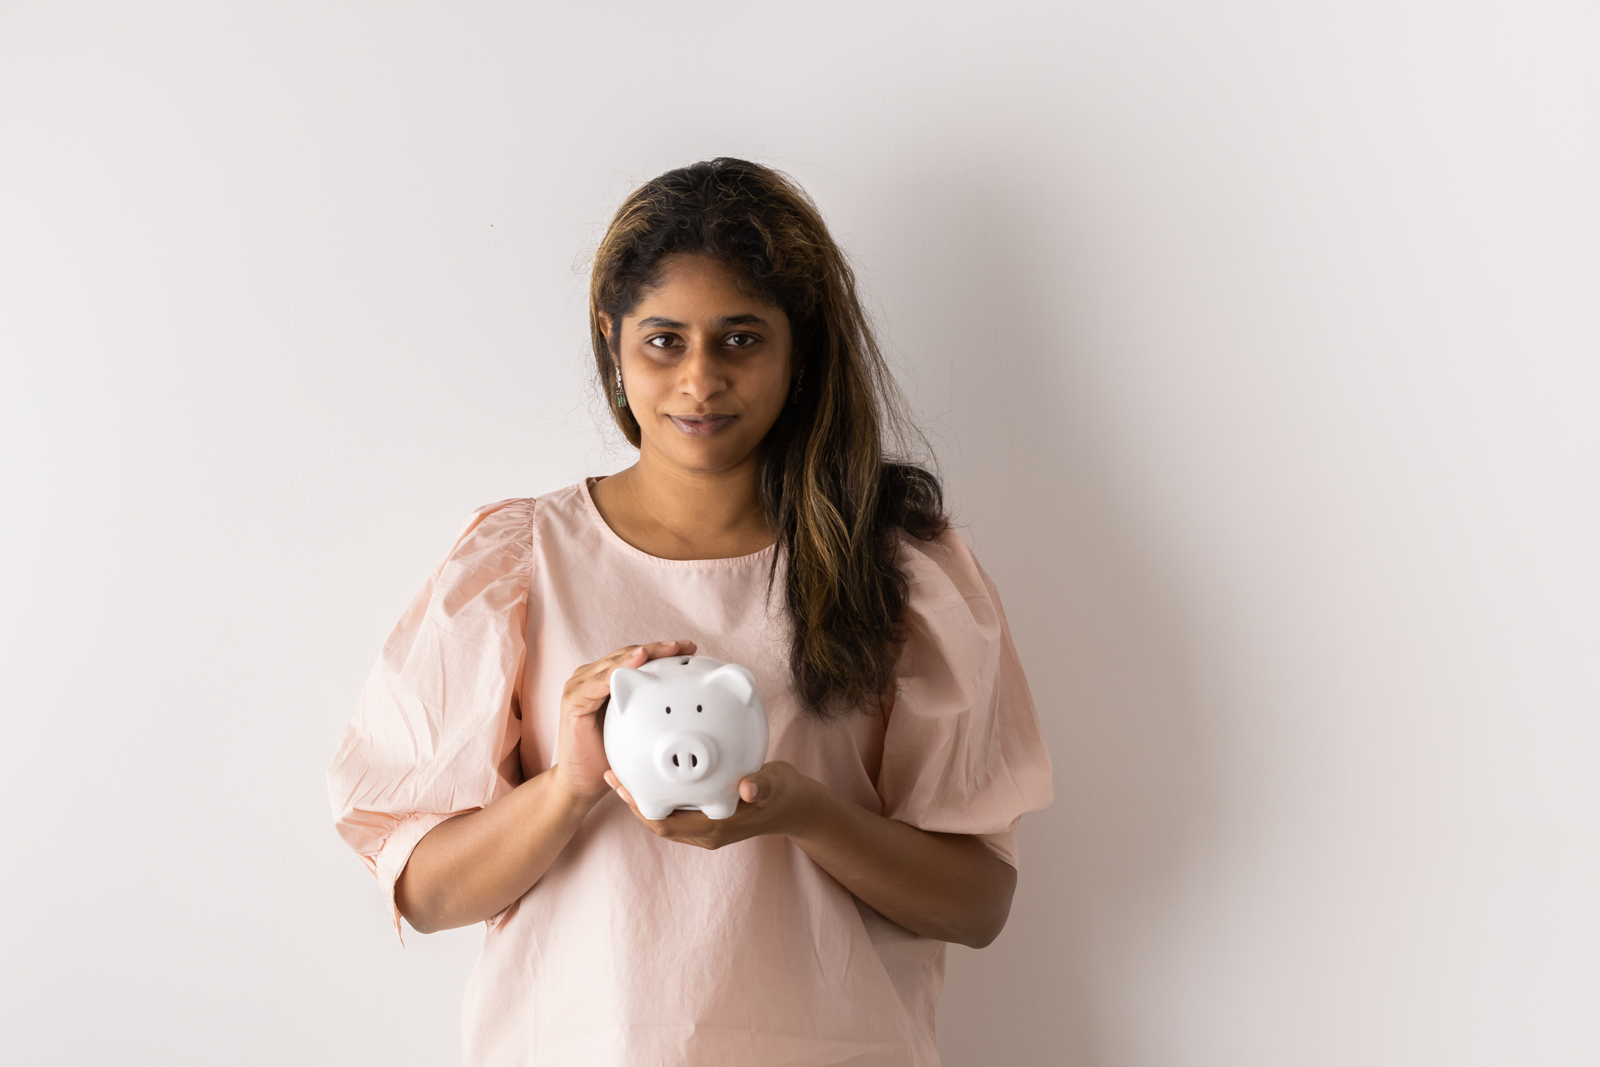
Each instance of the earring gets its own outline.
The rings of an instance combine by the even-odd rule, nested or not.
[[[626,408],[628,403],[626,395],[624,391],[619,367],[616,371],[615,403],[618,408]]]
[[[801,394],[805,367],[803,364],[796,376],[794,386],[790,398],[790,404],[797,403]]]

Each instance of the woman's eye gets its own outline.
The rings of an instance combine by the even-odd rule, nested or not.
[[[670,347],[675,339],[670,335],[656,335],[646,339],[645,345],[660,348],[666,348]]]
[[[746,347],[758,343],[760,339],[753,334],[743,333],[738,333],[730,336],[727,340],[727,343],[735,347]]]

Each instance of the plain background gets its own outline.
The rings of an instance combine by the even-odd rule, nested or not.
[[[272,3],[222,5],[7,3],[0,10],[0,327],[4,536],[0,1056],[23,1064],[448,1064],[457,1061],[458,1000],[482,934],[475,928],[394,944],[369,878],[332,832],[322,776],[383,637],[474,506],[550,490],[630,463],[587,376],[585,260],[612,208],[637,181],[696,159],[731,153],[785,168],[811,191],[852,256],[969,539],[1001,588],[1056,760],[1057,803],[1022,823],[1023,873],[1010,927],[987,951],[952,950],[940,1034],[948,1064],[1180,1067],[1591,1065],[1600,1061],[1600,314],[1600,9],[1589,3],[1090,0],[1053,5]]]

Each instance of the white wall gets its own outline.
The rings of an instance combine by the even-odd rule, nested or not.
[[[803,180],[855,256],[975,546],[1002,588],[1057,760],[1057,804],[1023,823],[1024,871],[1010,928],[985,952],[953,951],[941,1033],[948,1064],[1185,1067],[1574,1065],[1600,1062],[1600,505],[1599,9],[1587,3],[1088,2],[1060,4],[17,4],[0,9],[0,436],[4,459],[0,923],[6,1061],[33,1064],[434,1064],[455,1062],[458,997],[481,935],[469,930],[392,945],[370,881],[331,832],[321,776],[380,640],[471,507],[622,466],[585,379],[584,252],[625,190],[662,169],[721,153],[765,160]]]

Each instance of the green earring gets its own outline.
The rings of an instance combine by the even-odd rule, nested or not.
[[[627,398],[623,388],[620,368],[617,368],[615,402],[618,408],[627,408]]]

